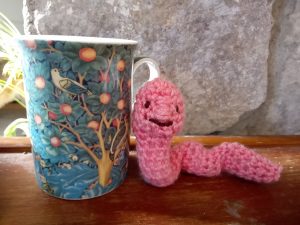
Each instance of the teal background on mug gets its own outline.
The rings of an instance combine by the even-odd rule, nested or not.
[[[131,77],[134,45],[122,45],[94,44],[65,41],[29,40],[17,40],[23,56],[23,68],[25,84],[27,111],[29,122],[31,138],[33,146],[32,150],[33,154],[37,181],[42,190],[53,196],[66,199],[82,199],[100,196],[114,189],[121,184],[126,175],[128,159],[129,142],[131,94]]]

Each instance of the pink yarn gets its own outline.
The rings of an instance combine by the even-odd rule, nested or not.
[[[208,177],[220,175],[221,172],[226,172],[248,180],[265,183],[275,182],[279,180],[282,168],[264,157],[238,143],[224,143],[209,150],[199,143],[191,142],[184,143],[171,147],[171,138],[182,128],[184,119],[184,107],[182,95],[175,85],[168,81],[157,78],[155,80],[148,82],[139,90],[134,107],[133,114],[132,127],[137,139],[137,151],[138,161],[141,173],[145,181],[155,186],[162,187],[167,186],[175,182],[179,175],[181,170],[200,176],[208,176]]]

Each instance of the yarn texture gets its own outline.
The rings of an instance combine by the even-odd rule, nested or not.
[[[224,172],[252,181],[264,183],[271,183],[279,180],[282,169],[282,167],[274,163],[250,149],[238,143],[224,143],[211,149],[207,149],[201,144],[194,142],[186,142],[175,146],[171,146],[171,140],[174,135],[182,129],[184,118],[184,105],[183,98],[178,88],[172,83],[161,78],[157,78],[147,83],[138,91],[134,106],[132,122],[133,131],[136,136],[137,143],[136,147],[139,167],[142,175],[146,182],[158,187],[164,187],[173,184],[177,179],[182,170],[195,175],[208,177],[217,176]]]

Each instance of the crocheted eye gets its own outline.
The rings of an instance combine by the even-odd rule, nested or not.
[[[150,101],[146,101],[144,105],[145,108],[149,108],[150,104]]]
[[[179,108],[180,107],[176,106],[176,112],[179,113]]]

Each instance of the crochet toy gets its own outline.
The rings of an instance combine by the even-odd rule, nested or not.
[[[207,149],[201,144],[194,142],[187,142],[171,147],[171,139],[183,127],[184,113],[184,105],[182,95],[175,85],[170,82],[157,77],[156,79],[146,83],[138,92],[134,106],[132,124],[134,132],[136,136],[137,143],[136,147],[139,165],[141,173],[145,181],[155,186],[162,187],[167,186],[175,182],[179,175],[181,170],[200,176],[205,176],[209,177],[218,175],[222,172],[226,172],[248,180],[264,183],[269,183],[278,181],[282,170],[281,166],[277,165],[254,151],[238,143],[224,143],[211,149]]]

